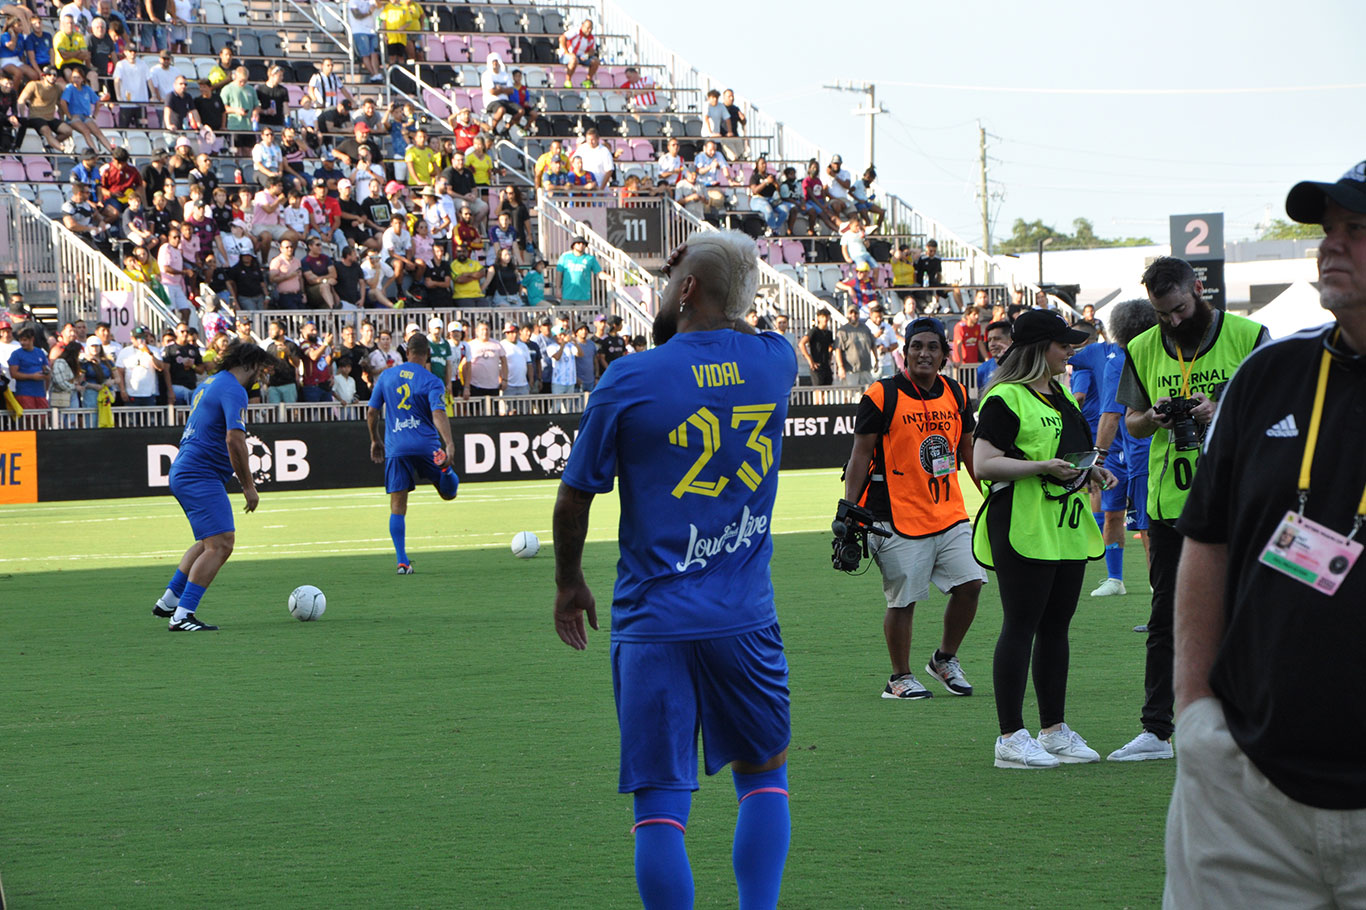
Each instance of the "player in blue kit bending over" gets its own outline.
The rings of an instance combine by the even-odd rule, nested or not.
[[[219,627],[201,622],[195,614],[206,589],[234,550],[235,525],[225,483],[235,474],[242,487],[247,514],[256,509],[259,499],[250,469],[246,443],[245,412],[248,401],[247,389],[258,382],[264,385],[274,362],[272,356],[257,345],[236,342],[224,353],[219,370],[197,388],[169,477],[170,489],[188,518],[196,542],[184,554],[166,590],[153,607],[154,616],[169,618],[169,631],[214,631]]]
[[[405,549],[407,496],[419,479],[431,482],[445,501],[456,498],[459,479],[451,465],[454,455],[453,441],[445,403],[446,385],[427,368],[431,348],[426,337],[416,333],[407,343],[407,362],[383,371],[374,383],[367,414],[372,461],[385,464],[385,480],[391,503],[390,532],[394,544],[399,575],[411,575],[414,570]],[[378,431],[381,419],[384,423],[383,435]]]
[[[795,352],[780,334],[754,331],[742,318],[753,305],[757,280],[756,247],[743,233],[728,231],[695,234],[670,257],[653,350],[612,362],[590,397],[561,484],[553,517],[556,570],[555,627],[560,638],[576,650],[587,647],[585,622],[597,629],[595,602],[581,569],[591,501],[620,478],[620,561],[612,604],[611,663],[621,740],[619,791],[634,794],[635,870],[640,897],[648,910],[693,907],[693,880],[684,843],[692,792],[697,789],[697,731],[702,731],[708,775],[731,765],[739,806],[732,851],[741,910],[776,907],[790,835],[785,758],[790,738],[788,672],[774,606],[770,528],[788,399],[796,374]]]

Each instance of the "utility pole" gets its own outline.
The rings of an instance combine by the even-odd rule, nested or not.
[[[877,105],[875,98],[875,86],[870,83],[857,84],[853,83],[838,82],[834,84],[827,84],[822,87],[828,90],[850,92],[866,95],[867,102],[866,106],[854,109],[851,113],[857,116],[866,116],[866,138],[867,166],[872,166],[874,162],[875,144],[875,116],[891,112]]]
[[[979,140],[979,187],[978,192],[981,204],[982,249],[989,255],[991,254],[991,243],[989,217],[989,201],[987,175],[986,132],[978,120]]]

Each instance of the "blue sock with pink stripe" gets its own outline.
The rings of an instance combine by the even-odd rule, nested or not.
[[[689,910],[693,907],[694,883],[684,841],[684,834],[690,809],[691,791],[644,789],[634,792],[635,836],[635,866],[638,889],[645,910]]]
[[[777,906],[783,870],[790,840],[790,819],[786,764],[776,769],[755,774],[733,773],[739,808],[733,844],[733,865],[739,889],[739,905],[742,910],[769,910]]]

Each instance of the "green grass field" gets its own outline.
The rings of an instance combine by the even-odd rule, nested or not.
[[[585,654],[565,648],[552,630],[549,530],[555,483],[467,484],[454,504],[415,493],[408,517],[409,548],[419,575],[395,578],[382,491],[264,493],[258,513],[238,518],[238,548],[201,605],[201,616],[224,627],[216,634],[170,635],[149,610],[187,543],[188,528],[172,498],[0,507],[0,671],[8,689],[0,716],[0,871],[16,908],[626,908],[638,906],[631,862],[630,799],[616,793],[616,736],[605,625],[616,556],[616,497],[598,497],[584,564],[605,619]],[[880,576],[845,577],[830,569],[828,525],[841,488],[835,471],[783,473],[775,519],[774,581],[791,670],[794,734],[790,755],[793,837],[782,894],[786,908],[1154,907],[1160,904],[1163,825],[1174,769],[1171,762],[1069,766],[1046,772],[1001,771],[991,766],[995,723],[990,658],[999,626],[999,598],[991,585],[960,657],[977,694],[901,703],[878,698],[887,673]],[[1137,733],[1145,646],[1130,627],[1146,619],[1147,584],[1132,580],[1130,597],[1087,598],[1104,569],[1093,562],[1073,629],[1068,721],[1104,755]],[[728,847],[736,809],[729,774],[723,772],[696,793],[688,837],[700,908],[736,906]],[[317,583],[329,596],[322,622],[296,623],[285,610],[290,589]],[[943,597],[920,606],[913,664],[937,644]],[[512,558],[506,544],[522,528],[542,536],[542,554],[531,562]],[[1126,574],[1142,578],[1142,549],[1130,540]],[[1031,691],[1024,716],[1038,723]]]

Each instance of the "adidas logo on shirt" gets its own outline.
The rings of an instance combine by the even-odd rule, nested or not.
[[[1266,431],[1266,436],[1276,438],[1291,438],[1299,436],[1299,431],[1293,414],[1286,416],[1276,423]]]

